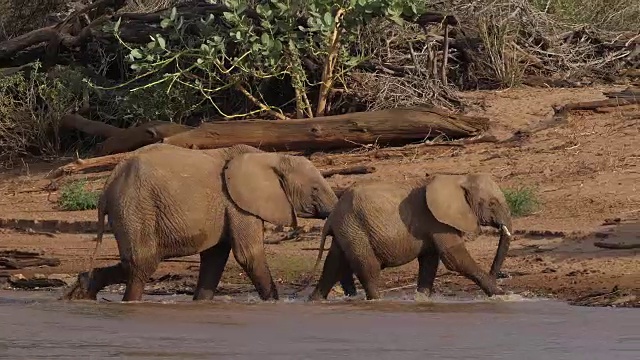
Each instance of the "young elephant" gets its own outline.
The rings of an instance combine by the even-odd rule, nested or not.
[[[367,299],[379,299],[377,282],[382,269],[404,265],[417,258],[419,266],[417,290],[430,295],[440,259],[449,270],[459,272],[476,283],[488,296],[505,293],[496,285],[495,278],[509,249],[511,222],[510,210],[501,190],[488,174],[469,174],[465,175],[437,175],[416,181],[392,182],[369,181],[355,184],[344,192],[325,223],[319,252],[314,271],[320,262],[326,236],[332,235],[333,239],[325,261],[322,274],[309,300],[326,299],[333,286],[339,279],[346,295],[355,296],[353,271],[365,289]],[[464,245],[462,233],[473,233],[479,230],[479,225],[490,226],[500,229],[501,234],[498,248],[489,274],[482,270],[471,257]]]
[[[108,284],[127,283],[123,301],[141,300],[145,283],[154,272],[161,261],[170,258],[200,254],[201,263],[194,300],[212,299],[231,251],[250,278],[262,299],[278,299],[277,290],[266,261],[263,244],[263,221],[286,226],[296,226],[296,216],[310,218],[326,218],[337,201],[337,197],[321,174],[309,160],[303,157],[264,152],[246,145],[236,145],[228,148],[205,151],[197,151],[164,144],[154,144],[142,148],[132,157],[118,164],[106,182],[99,204],[98,214],[99,222],[97,250],[102,237],[104,216],[107,215],[118,246],[121,262],[113,266],[93,269],[90,273],[80,274],[76,285],[65,297],[69,299],[85,298],[95,299],[98,292]]]

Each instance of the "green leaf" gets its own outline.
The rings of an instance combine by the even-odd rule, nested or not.
[[[202,64],[204,61],[202,58],[198,58],[197,61],[198,64]]]
[[[133,64],[131,64],[130,67],[132,70],[136,70],[140,69],[140,65],[135,63]]]
[[[240,3],[236,9],[236,12],[239,14],[241,14],[246,10],[247,6],[245,3]]]
[[[176,7],[173,7],[171,11],[170,18],[171,20],[175,20],[177,14],[177,10]]]
[[[121,19],[123,18],[119,17],[115,25],[114,26],[113,30],[114,32],[118,32],[121,22]]]
[[[238,40],[242,40],[243,37],[241,32],[239,31],[237,31],[235,35],[235,36]]]
[[[233,17],[234,19],[234,14],[230,12],[224,12],[223,15],[227,21],[232,22]]]
[[[147,48],[151,50],[153,50],[155,48],[156,44],[156,42],[152,42],[154,41],[150,42],[147,44]]]
[[[269,39],[270,41],[269,34],[265,32],[265,33],[262,34],[261,38],[261,42],[266,45],[269,45]]]
[[[166,42],[164,38],[159,34],[157,34],[157,40],[160,47],[161,48],[164,50],[166,49]]]
[[[143,56],[139,50],[140,49],[133,49],[130,54],[135,58],[139,59],[143,57]]]
[[[201,44],[200,49],[203,51],[208,52],[206,53],[210,52],[210,49],[208,45],[206,44]]]
[[[404,20],[398,16],[396,15],[394,15],[389,17],[390,20],[399,25],[403,25],[404,24]]]
[[[161,21],[160,26],[163,28],[167,28],[170,24],[171,26],[172,20],[168,19],[166,19],[166,18]]]
[[[334,19],[330,12],[326,12],[324,15],[324,22],[327,26],[331,26],[333,23]]]
[[[263,17],[267,14],[266,13],[267,6],[262,4],[258,4],[255,9],[258,15]]]
[[[283,46],[279,39],[275,39],[273,43],[273,51],[278,54],[279,54],[282,52]]]

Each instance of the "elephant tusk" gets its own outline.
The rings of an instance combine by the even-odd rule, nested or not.
[[[511,234],[508,229],[505,225],[501,225],[501,229],[507,236],[511,236]]]

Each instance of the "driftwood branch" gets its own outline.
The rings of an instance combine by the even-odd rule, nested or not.
[[[47,51],[48,55],[54,55],[58,50],[59,44],[68,48],[72,48],[80,45],[91,38],[93,29],[106,22],[111,17],[103,15],[108,7],[112,7],[116,10],[125,4],[125,0],[100,0],[92,4],[71,14],[68,18],[58,24],[34,30],[22,35],[0,42],[0,59],[10,58],[20,51],[24,50],[32,46],[43,43],[47,43]],[[100,13],[97,10],[93,21],[75,34],[72,33],[73,27],[68,25],[72,20],[90,11],[100,8]]]
[[[640,243],[631,244],[615,243],[611,243],[596,241],[598,242],[594,242],[594,246],[605,249],[623,250],[634,249],[640,249]]]
[[[0,251],[0,267],[4,267],[8,269],[20,269],[28,267],[49,266],[54,267],[60,265],[60,260],[56,258],[50,258],[42,257],[41,254],[34,252],[26,252],[14,250],[8,250],[4,251]]]
[[[29,267],[49,266],[54,267],[60,265],[60,260],[56,258],[44,258],[22,259],[14,259],[10,258],[0,257],[0,267],[4,267],[8,269],[21,269]]]
[[[136,152],[125,152],[127,153],[122,153],[98,157],[86,159],[78,159],[68,164],[61,166],[49,174],[46,178],[56,179],[66,175],[77,173],[90,172],[105,171],[113,169],[120,162],[134,155]],[[330,177],[337,174],[344,175],[364,174],[376,172],[376,168],[372,166],[349,166],[351,167],[337,168],[320,171],[324,177]]]
[[[554,107],[554,119],[565,119],[568,113],[573,110],[587,110],[596,111],[602,108],[616,107],[634,105],[640,104],[640,88],[632,88],[631,87],[619,92],[606,92],[602,93],[609,99],[604,100],[570,103],[563,106]]]
[[[130,157],[135,153],[132,152],[125,153],[122,153],[111,155],[87,159],[78,159],[71,163],[62,166],[51,172],[46,178],[54,179],[74,173],[78,173],[90,170],[94,171],[103,170],[105,171],[113,168],[120,162]]]

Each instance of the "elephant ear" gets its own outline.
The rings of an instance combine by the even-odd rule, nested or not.
[[[462,232],[469,233],[473,233],[477,231],[479,227],[477,218],[469,204],[466,197],[465,178],[460,176],[450,175],[436,175],[433,179],[426,187],[426,200],[427,206],[436,219],[440,222],[455,228]]]
[[[225,181],[228,193],[235,204],[243,210],[261,218],[266,221],[276,225],[291,226],[297,226],[296,216],[292,205],[282,186],[282,179],[276,171],[276,165],[279,160],[278,154],[268,153],[245,153],[235,157],[227,163],[224,172]]]

